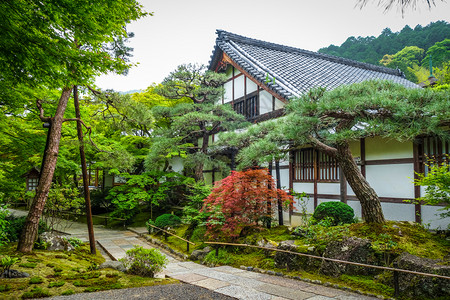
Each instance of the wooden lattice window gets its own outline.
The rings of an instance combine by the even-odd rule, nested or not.
[[[318,151],[311,148],[306,148],[296,151],[294,154],[293,170],[294,176],[293,180],[299,182],[313,182],[315,179],[315,175],[317,172],[317,182],[339,182],[339,169],[337,161],[333,158],[324,153]]]
[[[38,186],[39,182],[39,178],[28,178],[27,181],[27,190],[31,191],[36,189]]]
[[[247,119],[251,119],[257,117],[259,114],[259,105],[258,96],[255,92],[251,94],[234,101],[233,104],[233,109],[238,113],[244,115]]]
[[[419,146],[419,161],[421,164],[421,168],[420,172],[427,174],[429,169],[428,164],[429,166],[430,160],[431,162],[440,163],[445,162],[449,163],[450,148],[448,147],[450,146],[448,141],[443,141],[437,137],[430,136],[428,137],[422,138],[422,142]]]

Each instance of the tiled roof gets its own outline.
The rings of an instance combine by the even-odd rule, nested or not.
[[[257,80],[267,86],[278,94],[287,99],[296,96],[300,96],[311,88],[320,86],[332,89],[344,84],[349,84],[374,79],[390,80],[411,88],[417,88],[417,85],[405,79],[401,71],[333,56],[253,39],[231,33],[221,30],[217,30],[216,45],[209,66],[209,70],[214,70],[224,52],[237,64]],[[270,80],[275,77],[275,83],[271,81],[266,83],[267,74]]]

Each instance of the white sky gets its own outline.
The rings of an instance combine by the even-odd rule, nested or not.
[[[130,40],[129,46],[134,48],[132,61],[140,64],[132,68],[127,76],[107,75],[99,77],[95,84],[102,89],[113,89],[117,91],[144,89],[153,83],[159,83],[180,64],[189,63],[208,64],[216,39],[215,29],[222,29],[233,33],[267,41],[314,51],[331,44],[340,45],[350,36],[378,36],[384,28],[389,27],[394,32],[400,31],[406,24],[413,28],[418,24],[423,26],[438,20],[450,21],[450,3],[436,0],[436,6],[429,10],[425,0],[420,0],[416,10],[408,10],[404,16],[395,8],[385,14],[382,8],[376,6],[379,0],[374,0],[361,10],[355,6],[357,0],[226,0],[222,1],[204,0],[140,0],[147,12],[154,12],[154,16],[144,18],[130,24],[128,30],[135,33],[135,37]]]

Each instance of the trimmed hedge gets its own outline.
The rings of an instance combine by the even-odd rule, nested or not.
[[[348,205],[342,202],[330,201],[332,202],[324,202],[318,205],[315,210],[313,216],[316,221],[320,221],[326,219],[328,216],[332,221],[332,225],[347,224],[355,223],[353,222],[355,217],[353,209]]]

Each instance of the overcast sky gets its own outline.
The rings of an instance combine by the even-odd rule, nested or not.
[[[384,28],[389,27],[392,31],[397,32],[407,25],[413,28],[418,24],[423,26],[438,20],[450,21],[450,3],[436,0],[436,6],[429,10],[425,0],[418,0],[419,4],[415,10],[408,10],[403,17],[400,11],[396,9],[386,12],[375,5],[379,0],[374,0],[361,10],[355,6],[357,0],[228,0],[224,1],[202,0],[140,0],[147,12],[154,12],[154,16],[149,16],[132,23],[127,28],[136,35],[130,41],[129,46],[134,48],[132,61],[140,64],[131,69],[127,76],[107,75],[100,77],[96,80],[96,85],[103,89],[113,89],[117,91],[124,91],[144,89],[153,83],[159,83],[180,64],[189,63],[207,64],[214,48],[216,36],[215,29],[221,29],[244,36],[314,51],[331,44],[340,45],[350,36],[378,36]]]

